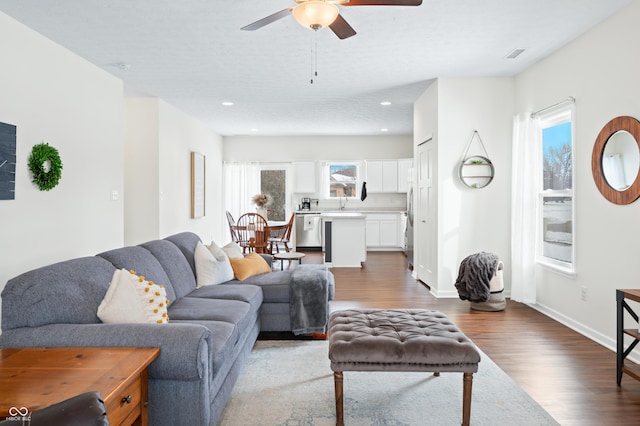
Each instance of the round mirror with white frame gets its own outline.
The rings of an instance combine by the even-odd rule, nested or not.
[[[597,188],[606,199],[615,204],[630,204],[640,196],[640,181],[639,177],[640,171],[640,122],[633,117],[621,116],[613,119],[602,128],[595,142],[592,154],[592,172]]]

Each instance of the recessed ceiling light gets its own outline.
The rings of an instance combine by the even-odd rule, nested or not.
[[[229,101],[225,101],[221,103],[223,104],[222,105],[226,106],[230,106],[234,105],[234,103]]]
[[[259,130],[255,128],[253,128],[252,127],[251,132],[256,132]]]
[[[131,64],[123,62],[119,62],[115,64],[118,69],[125,71],[129,71],[131,68]]]
[[[391,102],[389,101],[384,101],[380,102],[380,105],[384,106],[388,106],[391,105]]]
[[[381,132],[388,132],[388,129],[387,128],[383,128],[382,127]]]

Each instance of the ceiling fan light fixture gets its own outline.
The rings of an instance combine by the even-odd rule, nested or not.
[[[304,27],[316,30],[331,25],[337,17],[339,13],[338,7],[334,4],[321,0],[310,0],[299,4],[293,8],[292,13],[297,22]]]

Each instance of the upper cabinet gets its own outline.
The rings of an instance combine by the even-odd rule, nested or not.
[[[316,163],[312,161],[306,162],[293,162],[294,184],[294,192],[299,193],[308,193],[315,194],[317,191]]]
[[[412,163],[412,159],[402,159],[400,160],[370,160],[366,162],[367,166],[367,191],[373,193],[386,193],[408,192],[408,174]]]
[[[411,179],[411,175],[413,164],[413,159],[399,159],[398,162],[398,192],[409,192],[409,190]]]

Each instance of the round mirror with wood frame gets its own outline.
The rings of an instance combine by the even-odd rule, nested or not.
[[[607,179],[603,165],[604,161],[605,148],[615,134],[619,132],[628,132],[635,140],[640,154],[640,121],[628,116],[620,116],[609,121],[602,129],[598,135],[592,151],[592,172],[595,183],[599,191],[606,199],[615,204],[623,205],[630,204],[640,197],[640,180],[638,177],[640,170],[636,171],[635,178],[631,184],[622,190],[616,189]]]

